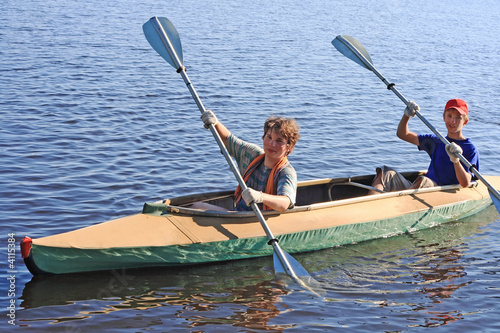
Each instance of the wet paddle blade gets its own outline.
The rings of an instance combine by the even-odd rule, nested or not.
[[[311,277],[309,273],[298,263],[296,259],[295,259],[285,251],[282,251],[287,260],[290,265],[290,266],[295,273],[297,277]],[[287,274],[287,273],[279,257],[276,252],[275,250],[273,253],[273,258],[274,266],[276,274],[281,274],[279,273]]]
[[[302,288],[310,292],[314,295],[319,297],[323,297],[326,295],[326,291],[322,287],[319,282],[315,279],[290,255],[286,252],[282,251],[288,262],[295,274],[295,277],[288,274],[282,264],[280,259],[276,252],[273,253],[274,268],[276,276],[287,276],[289,277]]]
[[[148,41],[153,48],[155,50],[170,64],[177,69],[178,67],[175,61],[168,51],[168,46],[166,46],[164,41],[156,29],[153,23],[156,18],[168,37],[177,56],[180,62],[181,66],[183,62],[183,56],[181,43],[179,35],[175,27],[167,18],[163,17],[153,17],[143,25],[143,31]]]
[[[370,70],[372,70],[365,62],[362,57],[363,57],[371,64],[372,64],[371,58],[367,51],[362,44],[352,37],[345,35],[338,35],[332,42],[333,46],[341,53],[348,58],[362,66]]]
[[[500,201],[498,191],[497,191],[493,188],[491,189],[489,189],[489,193],[494,205],[499,213],[500,213]],[[496,193],[492,192],[495,191]]]

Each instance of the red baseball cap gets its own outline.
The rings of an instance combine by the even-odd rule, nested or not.
[[[449,109],[455,109],[461,114],[468,115],[469,111],[466,102],[460,99],[452,99],[447,102],[445,107],[445,111]]]

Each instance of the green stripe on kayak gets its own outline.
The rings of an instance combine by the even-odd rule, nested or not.
[[[272,255],[273,250],[272,246],[267,246],[267,237],[256,237],[243,239],[229,240],[221,242],[199,243],[184,245],[131,247],[123,248],[95,249],[61,248],[43,246],[32,244],[32,251],[33,260],[40,269],[50,273],[59,274],[76,272],[160,266],[170,266],[189,265],[219,261],[242,259]],[[427,211],[409,214],[395,218],[379,220],[371,222],[344,225],[330,228],[312,230],[282,235],[277,236],[283,249],[291,253],[304,252],[360,242],[377,238],[387,237],[428,228],[447,222],[473,215],[489,205],[491,201],[487,198],[478,202],[465,202]]]

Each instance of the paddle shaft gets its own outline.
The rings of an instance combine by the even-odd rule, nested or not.
[[[335,37],[338,39],[345,45],[362,61],[365,66],[377,75],[386,85],[388,90],[392,90],[407,106],[410,101],[404,97],[398,90],[395,86],[395,84],[389,82],[358,49],[351,44],[351,43],[341,36]],[[476,166],[472,165],[462,154],[458,154],[460,161],[479,179],[488,187],[490,193],[498,199],[496,200],[500,200],[500,195],[496,189],[482,176],[476,168]],[[450,143],[419,111],[414,112],[426,126],[446,145]]]
[[[158,33],[170,56],[173,61],[178,73],[180,73],[202,115],[206,110],[194,87],[189,79],[185,68],[180,61],[170,40],[167,34],[160,23],[157,17],[153,17],[150,21]],[[283,252],[276,239],[269,228],[257,204],[255,203],[251,203],[251,207],[259,220],[272,246],[287,274],[296,280],[299,280],[297,276]],[[230,167],[242,190],[247,189],[247,186],[238,169],[233,159],[231,158],[214,125],[212,123],[209,128],[221,151]]]

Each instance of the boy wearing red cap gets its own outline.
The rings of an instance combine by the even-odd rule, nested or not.
[[[415,102],[410,101],[398,126],[397,136],[404,141],[417,145],[419,150],[425,150],[431,158],[427,174],[416,179],[413,185],[394,170],[385,166],[377,169],[377,175],[372,186],[380,190],[389,191],[446,185],[459,184],[463,187],[468,187],[473,178],[473,174],[463,166],[458,157],[458,153],[462,154],[479,171],[479,155],[476,148],[469,139],[464,137],[462,133],[463,126],[467,124],[469,111],[466,102],[460,99],[451,99],[446,104],[443,115],[444,121],[448,132],[446,138],[451,144],[445,145],[435,134],[426,134],[420,135],[410,131],[408,125],[410,118],[414,117],[419,107]],[[371,194],[378,193],[371,190]]]

